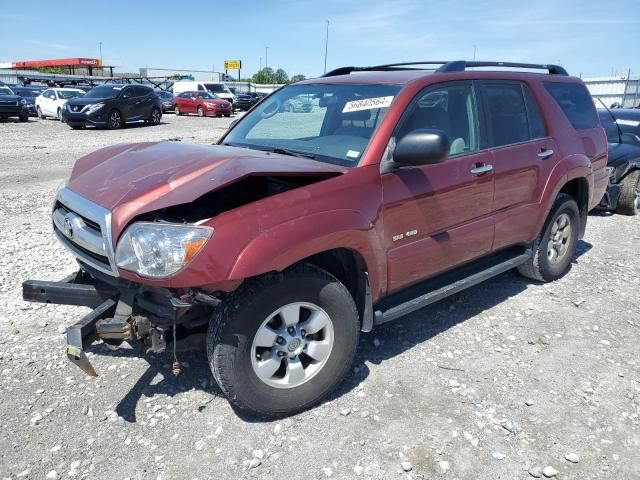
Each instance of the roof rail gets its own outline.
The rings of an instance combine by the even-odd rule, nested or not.
[[[388,64],[366,67],[359,67],[351,66],[338,68],[325,73],[322,77],[329,77],[341,75],[347,75],[353,72],[364,71],[389,71],[407,69],[402,67],[416,67],[422,65],[442,65],[434,71],[438,73],[455,72],[462,72],[471,67],[500,67],[519,68],[547,70],[549,74],[558,75],[568,75],[567,71],[561,66],[550,64],[537,64],[506,62],[482,61],[470,61],[458,60],[456,61],[430,61],[408,62]]]
[[[448,62],[438,69],[437,72],[455,72],[464,71],[470,67],[502,67],[517,68],[536,69],[547,70],[549,74],[562,75],[568,76],[567,71],[561,66],[550,64],[536,64],[524,63],[506,62],[484,61],[467,61],[461,60]]]

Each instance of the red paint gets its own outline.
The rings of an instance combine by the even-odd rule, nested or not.
[[[226,100],[218,99],[208,99],[202,98],[196,95],[203,93],[196,91],[189,92],[181,92],[181,96],[184,93],[191,93],[193,96],[189,98],[184,98],[179,96],[175,96],[172,101],[174,106],[178,106],[181,113],[198,113],[198,108],[201,108],[205,116],[228,115],[232,114],[232,104]]]
[[[13,68],[32,68],[55,67],[82,66],[100,66],[100,59],[74,57],[76,58],[53,59],[49,60],[19,61],[20,62],[13,62]]]
[[[589,208],[595,207],[606,189],[606,139],[602,127],[576,132],[543,86],[542,81],[579,82],[576,78],[512,72],[465,72],[434,74],[422,71],[374,72],[309,80],[305,83],[395,83],[404,85],[375,134],[358,167],[350,169],[319,162],[233,147],[188,145],[169,142],[111,146],[93,153],[77,161],[69,186],[73,191],[112,210],[114,244],[125,227],[140,214],[187,202],[248,175],[287,174],[300,175],[334,171],[341,175],[225,212],[205,222],[216,230],[206,247],[186,269],[167,281],[150,281],[121,270],[121,276],[147,284],[174,287],[205,287],[210,290],[234,290],[244,279],[274,270],[281,270],[310,255],[335,248],[347,248],[360,252],[368,268],[374,302],[388,293],[503,247],[529,244],[540,231],[557,193],[570,179],[585,178],[589,186]],[[381,175],[379,164],[393,131],[410,101],[425,87],[440,82],[473,79],[508,79],[525,81],[538,102],[549,132],[548,138],[463,155],[440,164],[405,169]],[[480,164],[494,165],[493,172],[473,176],[469,170]],[[550,148],[555,154],[542,160],[536,154]],[[393,240],[400,233],[405,234],[402,239]]]

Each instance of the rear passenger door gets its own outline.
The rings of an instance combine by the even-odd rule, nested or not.
[[[492,250],[499,250],[506,247],[525,242],[531,237],[535,222],[530,221],[537,215],[537,202],[544,186],[542,180],[547,177],[557,158],[555,141],[547,135],[547,130],[537,102],[528,86],[522,81],[476,81],[486,135],[482,140],[492,157],[495,190],[492,207],[495,224],[495,238]]]

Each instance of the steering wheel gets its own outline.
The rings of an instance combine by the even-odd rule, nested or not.
[[[260,114],[263,119],[271,118],[272,117],[277,113],[279,112],[281,108],[281,104],[280,100],[275,99],[277,100],[274,100],[266,106]]]

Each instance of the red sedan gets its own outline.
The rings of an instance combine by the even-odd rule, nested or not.
[[[232,113],[232,103],[221,99],[209,92],[197,91],[187,91],[181,93],[173,98],[173,104],[176,115],[195,113],[201,116],[230,116]]]

